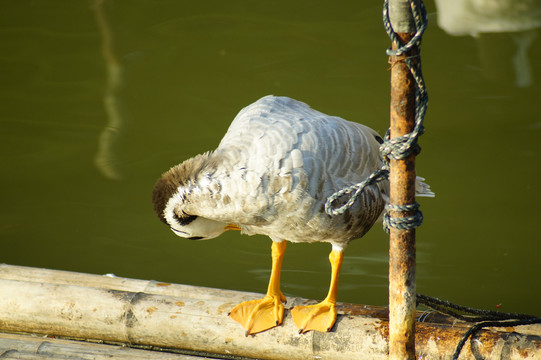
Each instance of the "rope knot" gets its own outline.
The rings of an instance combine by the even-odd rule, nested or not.
[[[420,153],[421,148],[417,142],[419,134],[410,133],[405,135],[391,139],[386,138],[384,142],[380,145],[379,152],[380,150],[380,155],[385,162],[388,162],[390,159],[395,160],[400,160],[406,158],[412,154],[417,155]]]
[[[422,224],[423,218],[422,212],[419,209],[420,205],[416,202],[412,204],[400,205],[387,204],[385,207],[385,212],[383,216],[383,227],[386,232],[389,233],[391,227],[402,230],[410,230],[420,226]],[[410,216],[397,217],[389,215],[392,212],[400,212],[402,213],[414,211],[414,214]]]

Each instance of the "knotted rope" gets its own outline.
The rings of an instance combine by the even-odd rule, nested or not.
[[[389,159],[398,160],[403,159],[414,153],[418,154],[420,150],[418,143],[418,137],[424,133],[423,122],[428,102],[428,98],[424,81],[421,70],[420,61],[415,61],[407,57],[402,60],[409,69],[416,84],[415,105],[415,123],[413,131],[406,135],[390,139],[390,130],[386,134],[384,140],[380,147],[380,156],[382,160],[382,166],[361,182],[340,190],[336,192],[327,199],[325,206],[326,213],[333,216],[342,214],[353,205],[365,188],[389,178]],[[409,1],[416,26],[416,32],[412,39],[405,45],[401,45],[399,40],[391,25],[389,17],[388,0],[385,0],[383,10],[383,23],[388,35],[397,48],[397,50],[387,49],[386,53],[390,56],[399,56],[404,54],[416,47],[420,49],[421,39],[427,25],[426,11],[423,2]],[[420,226],[423,218],[418,203],[403,205],[386,205],[383,224],[384,228],[388,233],[390,227],[407,230]],[[390,211],[397,212],[405,212],[416,211],[413,215],[405,217],[398,217],[390,216]],[[342,206],[337,206],[337,200],[345,196],[350,197]]]

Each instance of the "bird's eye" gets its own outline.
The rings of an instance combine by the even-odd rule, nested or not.
[[[188,225],[189,224],[195,220],[198,216],[194,215],[190,215],[183,213],[180,215],[179,215],[175,213],[173,217],[177,222],[179,225],[184,226]]]

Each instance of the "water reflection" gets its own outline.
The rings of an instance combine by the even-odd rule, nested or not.
[[[538,30],[541,26],[541,0],[436,0],[438,11],[438,25],[449,34],[455,36],[469,35],[475,38],[478,49],[478,55],[482,65],[484,75],[490,80],[513,83],[518,87],[526,87],[531,86],[534,80],[532,71],[531,60],[528,52],[538,34]]]
[[[109,23],[105,11],[105,0],[95,0],[95,6],[96,22],[101,35],[102,47],[102,53],[107,73],[103,101],[107,116],[107,123],[99,135],[97,152],[94,160],[97,168],[103,176],[112,180],[119,180],[123,177],[121,169],[121,162],[118,158],[118,151],[119,143],[123,134],[123,129],[125,125],[127,114],[123,107],[120,93],[123,83],[123,68],[114,49],[114,34],[112,28]]]

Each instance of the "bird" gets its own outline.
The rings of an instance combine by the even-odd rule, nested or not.
[[[231,309],[229,316],[243,326],[246,335],[258,333],[283,324],[286,298],[280,290],[280,275],[287,242],[311,243],[326,242],[332,244],[329,259],[331,266],[331,279],[328,293],[325,299],[315,305],[297,306],[291,309],[292,318],[300,333],[311,331],[329,332],[335,324],[339,272],[344,258],[344,251],[353,239],[361,238],[380,217],[385,206],[389,201],[389,182],[383,181],[369,186],[363,191],[350,208],[340,215],[329,216],[324,209],[327,198],[337,191],[362,181],[382,166],[379,150],[382,139],[376,131],[364,125],[324,114],[299,101],[287,97],[268,95],[243,108],[234,119],[217,148],[186,160],[163,173],[154,186],[152,197],[154,209],[159,217],[176,235],[193,240],[212,239],[229,230],[237,230],[246,235],[264,234],[272,239],[271,252],[272,262],[271,273],[266,295],[261,299],[242,302]],[[417,195],[433,196],[429,186],[418,178],[416,187]]]

